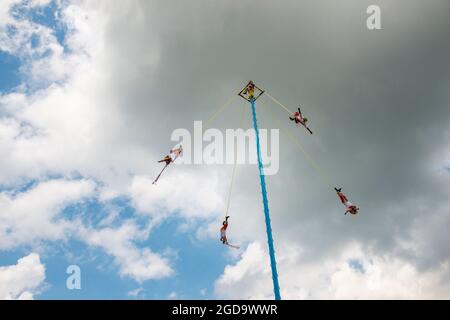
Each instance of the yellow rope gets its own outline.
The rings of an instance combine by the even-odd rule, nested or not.
[[[326,184],[327,184],[331,187],[332,187],[331,182],[331,180],[329,176],[305,150],[304,148],[297,139],[290,134],[287,130],[283,130],[281,127],[280,123],[274,116],[274,115],[268,106],[261,101],[260,100],[260,104],[264,105],[270,112],[277,123],[278,126],[280,130],[281,131],[286,134],[291,141],[298,147],[303,154],[307,161],[314,167]],[[275,101],[277,100],[272,99]]]
[[[223,105],[218,108],[216,112],[205,121],[203,128],[203,130],[207,130],[210,124],[218,115],[224,111],[226,107],[230,105],[231,103],[237,96],[234,92],[233,94]],[[237,162],[236,160],[233,167],[232,177],[228,194],[227,205],[226,209],[225,216],[227,216],[229,210],[231,199],[232,190],[234,182],[235,175]],[[242,114],[242,122],[241,126],[242,128],[244,117],[245,111],[245,107]]]
[[[288,113],[292,115],[294,113],[290,110],[280,102],[269,94],[270,93],[265,92],[265,95],[275,102],[277,104],[287,111]]]
[[[275,98],[266,92],[265,93],[267,96],[269,98],[278,105],[291,114],[293,114],[294,113],[290,110]],[[320,114],[317,114],[313,117],[315,118],[315,122],[317,127],[320,128],[323,122],[321,116],[320,118]],[[315,136],[320,135],[319,133],[315,132]]]
[[[233,168],[231,181],[229,190],[228,194],[227,205],[225,213],[225,218],[228,214],[231,200],[232,191],[234,183],[235,178],[235,174],[237,165],[237,154],[234,163]],[[245,109],[245,104],[244,102],[244,107],[243,109],[241,123],[240,127],[242,128],[243,126],[244,119],[246,107]]]
[[[208,119],[206,121],[203,127],[205,131],[209,126],[209,125],[220,113],[224,111],[227,106],[232,102],[237,95],[235,94],[233,94],[223,105],[219,107],[215,113]]]

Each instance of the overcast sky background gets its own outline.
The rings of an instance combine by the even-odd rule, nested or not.
[[[0,298],[60,298],[223,299],[273,298],[257,166],[238,166],[230,213],[229,240],[242,246],[239,251],[223,247],[217,240],[233,166],[180,165],[169,168],[156,188],[151,183],[161,167],[155,162],[173,146],[169,136],[177,128],[193,129],[193,120],[205,120],[250,78],[291,109],[301,105],[315,135],[310,135],[289,123],[286,113],[263,95],[257,111],[261,128],[280,128],[280,171],[267,179],[269,199],[282,296],[288,299],[450,298],[450,172],[450,40],[450,3],[446,0],[339,1],[236,1],[130,1],[2,0],[0,8]],[[211,126],[222,129],[239,127],[243,101],[236,99]],[[282,131],[294,136],[332,179],[330,187]],[[342,186],[347,196],[361,208],[358,217],[344,216],[345,210],[331,187]],[[78,264],[82,271],[82,290],[66,290],[67,265]],[[382,30],[367,30],[367,6],[380,5]],[[251,128],[250,109],[244,119],[244,128]]]

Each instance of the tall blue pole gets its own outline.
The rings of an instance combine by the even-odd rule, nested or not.
[[[273,283],[275,300],[281,300],[280,290],[276,265],[276,261],[272,233],[271,223],[270,219],[268,203],[266,186],[265,179],[264,170],[262,162],[260,145],[259,132],[256,116],[255,105],[255,101],[252,97],[251,101],[253,120],[254,128],[256,136],[256,140],[258,163],[259,170],[261,189],[264,209],[266,228],[271,266]]]

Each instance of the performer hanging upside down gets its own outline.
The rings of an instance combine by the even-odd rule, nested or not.
[[[226,216],[224,221],[223,222],[222,226],[220,230],[220,236],[221,234],[220,240],[222,243],[228,245],[228,241],[226,235],[226,230],[228,226],[228,222],[229,216]]]
[[[224,222],[223,220],[222,226],[220,229],[220,240],[223,244],[235,249],[239,249],[241,247],[229,243],[226,235],[226,231],[228,227],[228,222],[229,216],[226,216]]]
[[[293,117],[289,117],[291,121],[293,121],[297,124],[301,124],[311,133],[309,134],[313,134],[313,133],[306,124],[306,123],[308,120],[305,116],[304,118],[301,112],[300,107],[298,109],[298,112],[294,112]]]
[[[175,161],[181,154],[183,150],[182,149],[182,145],[180,145],[180,147],[175,149],[171,149],[169,152],[169,155],[166,156],[161,160],[157,162],[160,163],[165,162],[166,164],[167,165]]]
[[[171,156],[169,155],[165,156],[162,160],[160,160],[157,162],[160,163],[165,162],[166,164],[167,165],[168,165],[173,161]]]
[[[342,188],[335,188],[335,190],[337,193],[341,201],[346,207],[347,211],[346,209],[345,215],[348,213],[355,215],[358,213],[359,209],[356,205],[352,204],[342,192]]]
[[[164,167],[161,171],[157,177],[154,181],[153,184],[157,184],[156,183],[159,179],[161,175],[168,165],[169,165],[177,159],[182,153],[183,151],[182,146],[181,144],[179,148],[175,148],[170,150],[169,155],[166,156],[162,159],[157,162],[159,163],[163,163],[164,161],[165,165]]]

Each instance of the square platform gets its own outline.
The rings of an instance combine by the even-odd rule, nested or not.
[[[248,101],[251,102],[251,86],[253,86],[253,98],[255,102],[264,92],[264,90],[263,90],[257,86],[251,81],[250,80],[238,94],[239,96]]]

